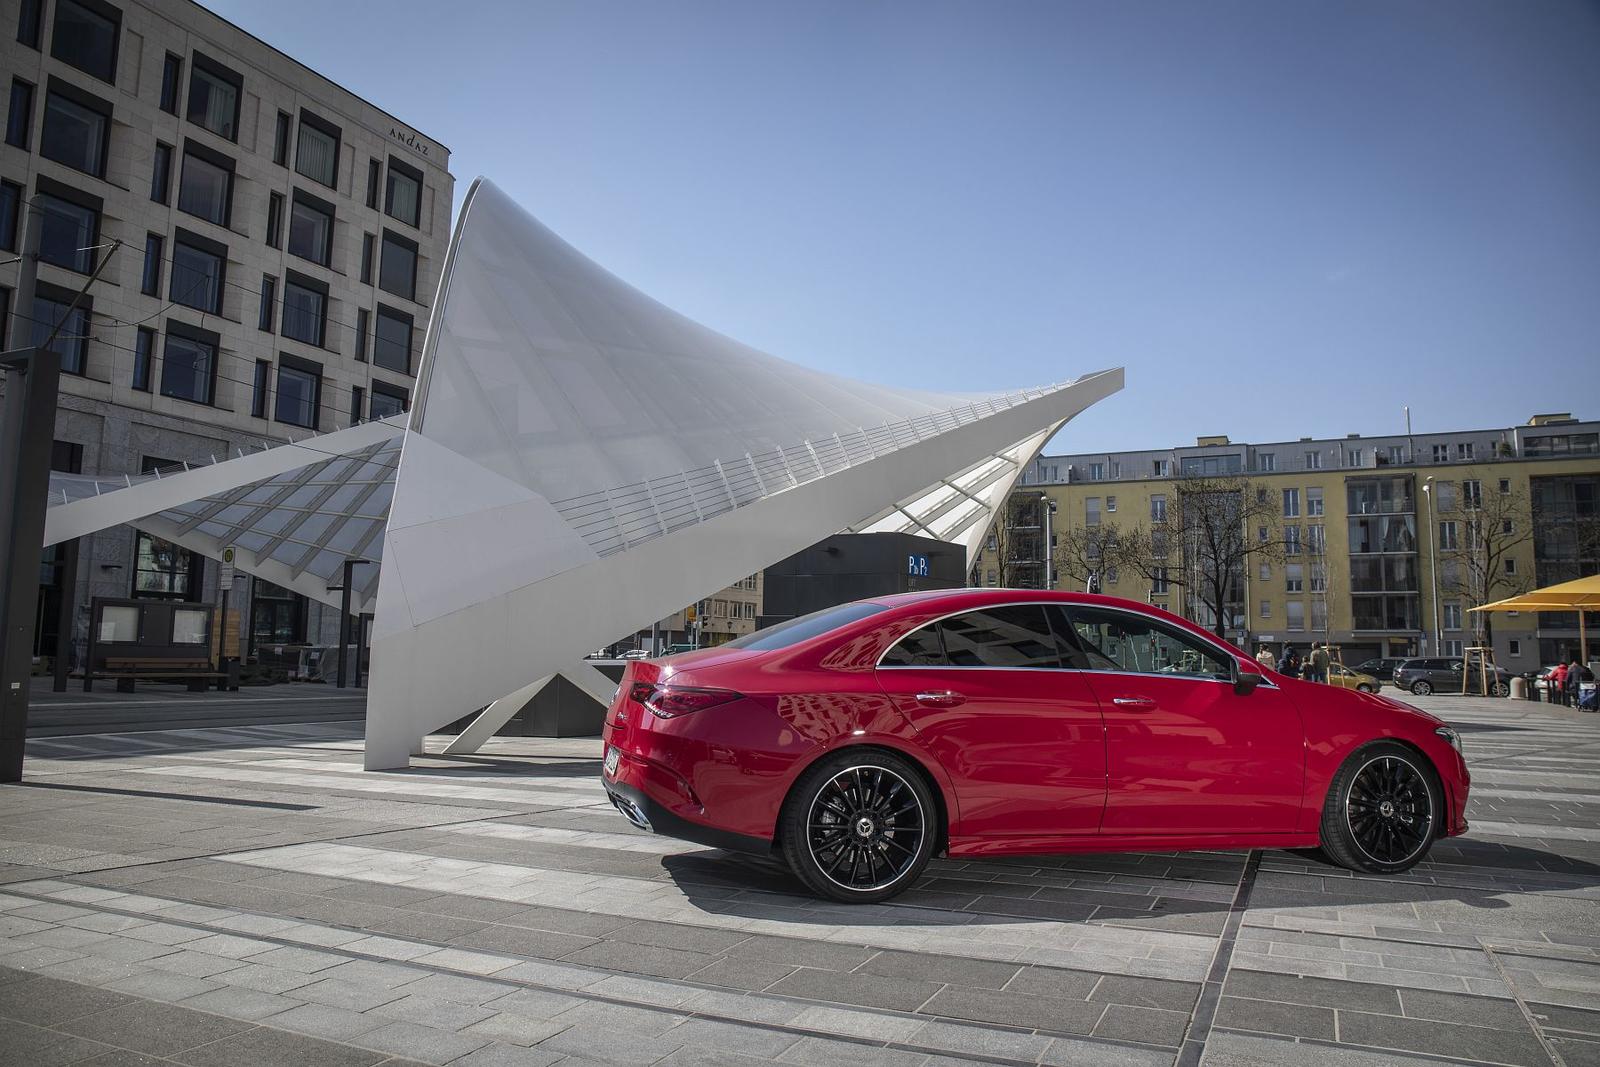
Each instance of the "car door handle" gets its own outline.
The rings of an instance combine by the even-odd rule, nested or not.
[[[965,696],[945,689],[944,691],[926,691],[915,694],[916,701],[920,704],[938,707],[955,707],[965,702]]]
[[[1118,707],[1137,708],[1155,708],[1155,702],[1152,698],[1137,696],[1114,697],[1112,703]]]

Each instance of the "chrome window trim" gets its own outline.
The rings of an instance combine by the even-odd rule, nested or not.
[[[1099,670],[1094,668],[963,665],[889,665],[882,663],[883,658],[911,633],[949,618],[986,609],[982,607],[970,607],[948,612],[907,630],[889,644],[874,665],[874,670],[969,670],[1066,672],[1146,678],[1180,678],[1233,686],[1233,681],[1211,677],[1185,674],[1112,670]],[[986,607],[1053,606],[1068,608],[1079,602],[1050,600],[1046,601],[1028,600],[987,605]],[[1144,613],[1113,605],[1084,605],[1147,620],[1159,625],[1168,626],[1164,621]],[[1245,658],[1235,654],[1225,646],[1206,638],[1208,642],[1225,653],[1238,666],[1243,664]],[[1259,687],[1278,689],[1276,683],[1262,672]]]

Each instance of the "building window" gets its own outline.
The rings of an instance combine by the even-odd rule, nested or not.
[[[418,248],[416,243],[385,230],[383,238],[379,271],[379,287],[389,293],[415,301]]]
[[[180,237],[174,244],[169,298],[172,302],[214,314],[221,314],[225,267],[225,248],[180,230]]]
[[[1511,481],[1507,478],[1502,478],[1498,480],[1498,490],[1501,495],[1509,495],[1511,491]]]
[[[20,219],[20,208],[23,197],[22,187],[9,181],[0,181],[0,250],[16,252]],[[4,347],[4,338],[0,335],[0,348]]]
[[[231,197],[233,176],[232,161],[212,153],[191,142],[185,149],[178,199],[178,209],[224,227],[228,226],[231,213]]]
[[[1152,466],[1152,476],[1158,478],[1166,478],[1170,476],[1170,461],[1165,459],[1158,459],[1153,461]]]
[[[391,157],[389,161],[385,202],[385,214],[413,227],[418,227],[420,220],[420,203],[422,187],[422,176],[421,172]]]
[[[164,240],[162,236],[154,233],[147,235],[141,287],[141,292],[146,295],[159,296],[164,256]]]
[[[1117,498],[1113,495],[1108,495],[1105,499],[1106,503],[1105,510],[1109,513],[1115,513],[1117,510]]]
[[[284,201],[282,194],[274,192],[269,194],[269,205],[265,243],[272,248],[280,248],[282,244],[282,232]]]
[[[110,123],[111,104],[55,83],[52,78],[52,85],[47,93],[39,151],[45,157],[98,178],[104,178]]]
[[[320,366],[284,355],[278,367],[275,418],[277,422],[316,430],[321,399],[322,377]]]
[[[1120,461],[1110,461],[1110,476],[1112,480],[1118,480],[1121,476],[1121,465]]]
[[[288,154],[293,121],[292,116],[288,113],[279,110],[277,114],[274,142],[273,159],[276,164],[286,166],[288,161]]]
[[[1459,548],[1458,525],[1456,521],[1450,520],[1438,522],[1438,548],[1447,551],[1457,550]]]
[[[360,282],[370,285],[372,281],[372,271],[375,237],[372,233],[363,234],[360,267]]]
[[[1518,572],[1516,559],[1512,558],[1508,558],[1504,560],[1504,574],[1508,576],[1515,576]]]
[[[156,333],[152,328],[140,326],[136,329],[134,361],[131,386],[135,390],[149,392],[151,387],[150,374]]]
[[[366,207],[374,209],[378,208],[378,198],[382,180],[382,165],[379,159],[369,159],[369,167],[367,187]]]
[[[1308,524],[1305,529],[1306,533],[1306,548],[1312,555],[1323,555],[1326,551],[1326,527],[1321,524]]]
[[[1512,639],[1508,641],[1508,655],[1512,657],[1520,657],[1522,652],[1520,639]]]
[[[1303,565],[1296,563],[1286,564],[1285,571],[1286,582],[1285,587],[1287,593],[1299,593],[1304,591],[1304,580]]]
[[[291,272],[285,279],[281,325],[281,332],[284,337],[322,348],[325,338],[328,295],[326,287],[308,278]]]
[[[1324,500],[1322,487],[1308,487],[1306,491],[1306,515],[1312,517],[1324,515]]]
[[[1090,526],[1098,526],[1101,522],[1101,500],[1097,497],[1090,497],[1085,499],[1085,525]]]
[[[1474,457],[1474,442],[1459,442],[1456,447],[1456,458],[1460,461],[1471,461]]]
[[[173,543],[138,531],[136,544],[133,597],[141,598],[184,600],[199,594],[199,575],[203,566],[196,555]]]
[[[375,420],[403,413],[408,410],[408,394],[403,390],[397,389],[375,381],[372,385],[370,400],[370,418]]]
[[[1098,481],[1103,480],[1104,474],[1104,467],[1103,463],[1092,463],[1088,465],[1088,478],[1092,481]]]
[[[107,82],[114,83],[120,26],[120,11],[96,0],[57,0],[51,54],[56,58]]]
[[[377,310],[376,325],[374,337],[374,363],[378,366],[404,374],[411,374],[412,337],[414,326],[412,316],[380,304]]]
[[[1449,449],[1447,444],[1432,444],[1431,449],[1432,462],[1441,463],[1448,462],[1449,456]]]
[[[1151,596],[1166,596],[1169,591],[1169,583],[1167,567],[1152,568],[1152,575]]]
[[[170,192],[170,180],[173,152],[172,146],[158,142],[155,147],[150,192],[150,200],[164,205],[168,203]]]
[[[1461,482],[1462,500],[1462,506],[1469,510],[1477,510],[1482,508],[1482,489],[1481,482],[1477,480],[1465,480]]]
[[[287,250],[291,254],[325,266],[329,265],[331,256],[331,240],[333,228],[333,209],[331,205],[296,191],[291,209]]]
[[[85,375],[87,367],[86,356],[89,331],[89,309],[82,301],[70,311],[74,294],[66,290],[47,289],[39,283],[33,302],[31,344],[36,347],[45,347],[45,341],[54,329],[56,338],[47,346],[60,357],[62,373]]]
[[[1443,622],[1443,628],[1449,630],[1461,630],[1463,621],[1462,604],[1458,601],[1449,601],[1442,604]]]
[[[41,31],[43,16],[43,0],[22,0],[19,11],[17,41],[29,48],[36,50],[40,48]]]
[[[66,200],[54,195],[38,192],[33,201],[41,216],[40,260],[83,274],[92,273],[97,259],[95,247],[99,225],[99,210]]]
[[[12,291],[5,287],[0,287],[0,350],[5,347],[8,333]]]
[[[1271,618],[1271,601],[1263,599],[1259,603],[1259,617],[1263,619],[1267,619]]]
[[[1363,466],[1364,450],[1357,448],[1347,450],[1347,461],[1346,465],[1349,467],[1359,467]]]
[[[213,403],[218,341],[217,335],[168,321],[161,381],[161,395],[207,405]]]
[[[253,385],[251,415],[257,418],[265,418],[267,413],[268,395],[270,387],[271,361],[258,359],[255,365]]]
[[[258,329],[265,332],[272,332],[276,308],[276,278],[269,275],[264,275],[262,280],[258,318]]]
[[[1299,492],[1298,488],[1287,488],[1282,490],[1282,515],[1287,518],[1298,517],[1300,513]]]
[[[240,75],[196,52],[193,58],[189,87],[187,119],[230,141],[237,141],[242,79]]]
[[[364,390],[359,386],[353,386],[351,390],[351,396],[348,425],[356,425],[362,421]]]
[[[1272,472],[1276,470],[1276,458],[1274,453],[1265,453],[1257,455],[1258,466],[1258,470],[1262,472]]]
[[[6,143],[26,151],[30,151],[31,131],[31,118],[33,102],[33,85],[20,79],[14,78],[11,87],[6,132]]]
[[[1446,657],[1454,658],[1463,656],[1463,648],[1464,642],[1459,639],[1452,639],[1440,641],[1441,651]]]
[[[368,339],[370,331],[370,313],[368,309],[362,308],[357,311],[356,335],[354,359],[359,362],[367,362]]]
[[[1286,606],[1286,628],[1291,631],[1303,631],[1305,627],[1304,603],[1300,601],[1287,601]]]
[[[340,144],[340,134],[338,128],[322,121],[302,110],[300,117],[295,166],[296,171],[303,176],[331,188],[336,186],[337,167]]]
[[[1272,568],[1270,563],[1266,562],[1261,562],[1258,567],[1258,579],[1263,582],[1267,582],[1271,580],[1272,576]]]
[[[1305,469],[1310,470],[1322,469],[1322,457],[1320,452],[1316,451],[1308,451],[1304,453],[1305,463]]]
[[[181,84],[183,60],[180,56],[167,52],[164,62],[160,101],[160,109],[172,115],[178,115],[178,98]]]
[[[1283,532],[1284,550],[1286,555],[1299,555],[1301,550],[1300,535],[1300,527],[1296,525],[1285,526]]]
[[[1322,563],[1313,563],[1310,570],[1310,590],[1314,593],[1325,593],[1327,589],[1326,569]]]
[[[1155,494],[1150,497],[1150,517],[1152,522],[1166,522],[1166,497],[1162,494]]]

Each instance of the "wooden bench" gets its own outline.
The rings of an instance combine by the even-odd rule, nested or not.
[[[212,680],[227,677],[215,670],[208,658],[160,658],[107,656],[102,670],[95,672],[98,676],[117,679],[117,692],[133,692],[135,680],[187,680],[190,692],[204,692]]]

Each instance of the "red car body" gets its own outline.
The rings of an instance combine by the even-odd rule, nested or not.
[[[721,647],[628,665],[606,718],[604,786],[625,816],[660,833],[731,849],[770,852],[787,795],[807,767],[847,746],[869,746],[898,753],[924,771],[940,809],[943,851],[952,856],[1113,851],[1316,847],[1329,783],[1351,752],[1376,739],[1396,740],[1431,763],[1443,791],[1436,836],[1464,833],[1469,777],[1464,760],[1437,718],[1386,697],[1292,679],[1269,670],[1181,618],[1146,604],[1090,594],[996,589],[966,589],[900,595],[862,602],[877,612],[773,650]],[[1109,670],[879,665],[880,658],[903,637],[934,620],[982,608],[1034,604],[1081,605],[1132,613],[1184,630],[1261,683],[1247,690],[1209,678]],[[697,689],[724,693],[723,703],[661,717],[638,700],[663,688],[692,696]]]

